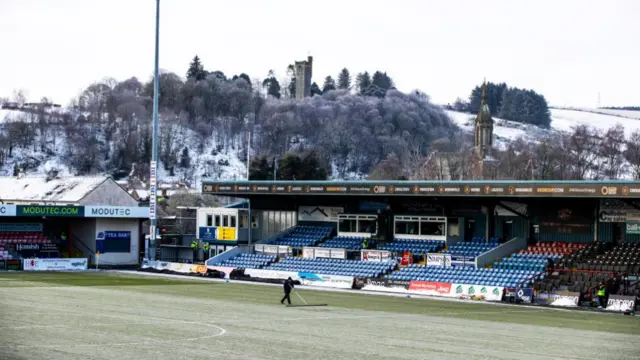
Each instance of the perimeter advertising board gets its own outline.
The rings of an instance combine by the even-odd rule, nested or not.
[[[383,197],[391,195],[422,196],[496,197],[534,197],[547,198],[551,197],[596,198],[640,198],[640,184],[631,182],[622,184],[598,182],[590,183],[542,182],[514,183],[513,184],[488,182],[480,183],[452,182],[444,184],[440,182],[416,182],[408,181],[400,183],[396,182],[317,182],[257,181],[255,182],[208,182],[203,184],[202,193],[215,194],[241,194],[245,195],[260,194],[303,195],[378,196]]]

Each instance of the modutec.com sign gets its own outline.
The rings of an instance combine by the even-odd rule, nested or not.
[[[85,206],[85,217],[104,218],[149,218],[149,207],[140,207],[110,206]]]

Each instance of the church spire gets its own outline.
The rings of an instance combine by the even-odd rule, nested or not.
[[[475,145],[482,157],[489,152],[492,146],[493,134],[493,121],[487,101],[487,84],[485,79],[482,86],[482,99],[476,120],[475,133]]]

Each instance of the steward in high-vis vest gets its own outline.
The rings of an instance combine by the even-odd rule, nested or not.
[[[198,259],[198,244],[197,240],[194,239],[191,243],[190,247],[191,247],[193,254],[193,262],[197,261]]]
[[[362,247],[363,249],[367,249],[368,246],[367,239],[368,238],[364,238],[362,242]]]
[[[203,245],[203,251],[205,252],[205,256],[208,256],[208,254],[210,246],[208,242],[204,242]]]
[[[603,282],[602,280],[597,290],[597,293],[599,305],[598,308],[602,308],[602,307],[606,306],[605,302],[606,288],[604,280]]]

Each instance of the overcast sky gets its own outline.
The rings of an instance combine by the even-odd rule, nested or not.
[[[352,72],[383,70],[390,74],[400,90],[422,89],[437,103],[453,102],[457,96],[467,97],[473,86],[487,80],[535,90],[543,94],[552,105],[596,107],[599,92],[602,105],[640,105],[640,0],[547,0],[529,1],[507,0],[385,0],[323,0],[319,1],[281,0],[161,0],[161,28],[160,67],[184,76],[191,58],[198,53],[207,70],[220,70],[229,75],[244,72],[255,78],[264,78],[270,68],[283,77],[287,65],[310,54],[314,56],[313,80],[321,85],[325,75],[335,76],[345,66]],[[134,76],[146,81],[153,72],[155,0],[0,0],[0,96],[10,96],[13,89],[26,88],[29,100],[38,100],[44,95],[64,105],[89,84],[108,76],[121,80]]]

